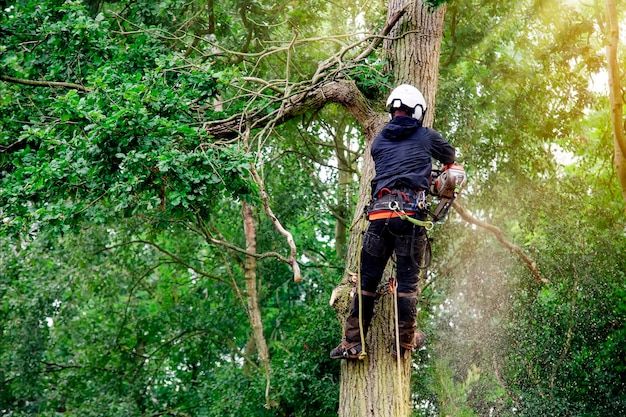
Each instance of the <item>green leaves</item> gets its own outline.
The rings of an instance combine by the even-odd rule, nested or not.
[[[49,2],[41,8],[20,8],[22,14],[12,19],[15,30],[27,21],[44,19],[45,23],[29,32],[21,30],[2,61],[6,71],[25,68],[18,76],[50,80],[70,80],[86,83],[91,91],[85,94],[72,90],[51,90],[45,87],[3,86],[13,99],[2,103],[3,125],[1,143],[13,152],[3,153],[0,200],[5,218],[14,232],[23,231],[29,223],[53,222],[63,229],[82,219],[102,219],[101,204],[107,207],[108,217],[144,214],[152,216],[169,209],[175,217],[188,216],[195,211],[209,212],[217,194],[253,197],[255,188],[247,173],[250,157],[236,147],[213,144],[197,121],[210,114],[208,108],[200,115],[189,106],[207,103],[216,91],[216,82],[208,65],[187,67],[179,56],[169,51],[147,34],[117,40],[110,31],[108,22],[100,15],[90,19],[78,3],[66,2],[52,15]],[[19,46],[20,42],[37,44],[30,52]]]
[[[362,93],[367,97],[373,100],[378,100],[383,101],[383,98],[393,84],[392,75],[384,69],[385,61],[380,59],[370,58],[363,64],[346,71],[349,75],[356,83]]]

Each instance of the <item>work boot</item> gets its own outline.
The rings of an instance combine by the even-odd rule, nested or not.
[[[359,299],[358,294],[355,294],[351,302],[350,313],[346,320],[344,337],[341,343],[334,349],[330,352],[330,357],[334,359],[350,359],[359,358],[362,352],[361,331],[359,316]],[[363,329],[363,335],[366,336],[373,314],[375,299],[375,294],[363,290],[361,297],[363,307],[361,313]]]
[[[407,322],[399,322],[399,331],[400,353],[400,357],[405,358],[409,356],[414,349],[419,349],[425,345],[426,337],[424,332],[416,329],[416,321],[409,321]],[[397,357],[398,354],[395,339],[394,341],[392,351],[393,356]]]
[[[361,334],[358,317],[353,317],[349,316],[346,320],[346,327],[343,340],[339,345],[330,352],[330,358],[335,359],[358,359],[361,355],[362,349],[361,338]],[[369,325],[369,321],[363,323],[364,325],[364,332],[366,332]]]
[[[359,342],[349,342],[344,339],[339,345],[330,352],[330,359],[359,359],[361,355],[362,351],[362,344]]]

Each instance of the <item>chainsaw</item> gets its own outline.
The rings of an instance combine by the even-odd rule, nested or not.
[[[434,210],[428,212],[435,223],[445,218],[452,204],[461,191],[466,181],[466,173],[462,166],[455,164],[449,164],[440,169],[433,169],[431,172],[431,181],[430,194],[438,198],[438,203]]]

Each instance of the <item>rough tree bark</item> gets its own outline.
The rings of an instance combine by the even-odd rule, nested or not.
[[[339,417],[407,417],[411,414],[412,402],[410,386],[411,360],[402,360],[399,367],[391,352],[394,335],[394,320],[393,299],[392,295],[385,295],[378,300],[373,321],[365,341],[367,356],[363,361],[343,361],[341,368]],[[417,86],[423,93],[429,105],[424,124],[431,125],[434,118],[434,102],[438,80],[439,56],[443,27],[444,7],[434,10],[419,1],[408,3],[398,0],[388,0],[388,17],[406,9],[404,16],[391,31],[384,45],[389,54],[390,70],[394,75],[394,84],[408,83]],[[358,270],[357,260],[360,250],[360,238],[366,227],[366,221],[359,221],[370,196],[370,182],[375,172],[369,150],[374,136],[388,119],[388,115],[378,115],[371,118],[369,132],[362,170],[359,201],[355,214],[355,226],[352,231],[347,257],[346,272],[342,283],[334,293],[343,295],[334,305],[342,322],[347,315],[349,299],[349,291],[353,286],[349,277]],[[387,271],[384,280],[389,277]]]
[[[438,85],[440,52],[445,12],[445,4],[435,9],[422,3],[424,1],[415,1],[406,6],[406,1],[400,0],[388,0],[388,15],[394,14],[404,6],[408,8],[407,12],[402,20],[390,32],[390,37],[382,43],[388,55],[390,66],[389,70],[393,73],[395,84],[407,83],[416,86],[423,94],[428,105],[428,109],[424,121],[424,126],[432,126],[434,118],[435,99]]]
[[[348,190],[348,185],[352,179],[350,154],[348,150],[348,146],[345,142],[346,136],[346,126],[347,128],[346,116],[343,116],[338,122],[333,139],[335,143],[335,153],[337,158],[338,170],[338,175],[336,195],[337,203],[336,211],[337,213],[337,219],[335,229],[335,243],[337,256],[340,260],[345,255],[348,229],[346,223],[350,202]]]

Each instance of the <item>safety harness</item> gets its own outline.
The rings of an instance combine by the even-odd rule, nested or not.
[[[378,194],[376,198],[371,202],[367,209],[368,220],[370,221],[383,219],[400,218],[408,221],[418,226],[424,227],[428,230],[433,229],[433,222],[417,219],[415,216],[419,213],[426,213],[426,196],[425,191],[402,188],[395,189],[383,188]]]

